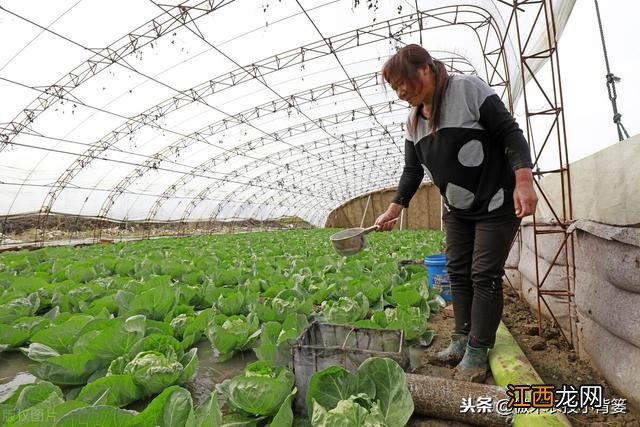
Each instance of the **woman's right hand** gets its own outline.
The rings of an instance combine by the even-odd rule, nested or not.
[[[391,203],[386,211],[382,214],[376,219],[375,223],[378,227],[378,231],[386,231],[391,230],[394,226],[396,221],[391,221],[397,219],[401,212],[403,207],[401,204]]]

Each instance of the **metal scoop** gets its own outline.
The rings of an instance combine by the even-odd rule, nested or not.
[[[366,242],[365,235],[374,230],[379,228],[378,224],[367,228],[363,228],[359,227],[346,229],[332,235],[330,238],[334,248],[340,255],[347,256],[353,255],[359,252],[366,247]],[[398,219],[394,219],[388,222],[394,222]]]

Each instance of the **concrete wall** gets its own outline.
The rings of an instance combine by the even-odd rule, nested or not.
[[[377,217],[386,210],[396,191],[395,187],[366,194],[351,200],[331,212],[325,224],[326,227],[348,228],[360,226],[369,195],[371,196],[364,220],[364,227],[372,225]],[[420,187],[411,201],[409,208],[404,210],[403,229],[440,229],[441,223],[441,199],[437,187],[430,183],[425,183]]]
[[[514,247],[507,263],[507,277],[523,298],[534,310],[538,309],[536,277],[542,278],[549,270],[548,276],[540,289],[567,290],[567,277],[575,284],[571,301],[564,297],[548,295],[544,297],[562,328],[568,333],[572,329],[577,339],[580,357],[589,360],[607,379],[610,384],[636,408],[640,408],[640,293],[640,218],[640,169],[635,164],[640,157],[640,136],[636,136],[570,165],[574,224],[570,228],[573,244],[556,256],[565,234],[537,234],[536,238],[538,258],[536,262],[532,221],[523,221],[520,238]],[[540,183],[552,206],[560,206],[562,183],[557,175],[545,177]],[[553,223],[551,211],[541,197],[536,218],[548,230],[561,230]],[[575,269],[566,267],[565,257],[575,261]],[[541,311],[545,317],[550,317],[549,311],[543,304]],[[568,188],[566,180],[563,187]]]

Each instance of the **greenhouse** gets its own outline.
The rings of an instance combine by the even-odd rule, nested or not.
[[[635,160],[640,158],[640,137],[635,136],[634,47],[629,46],[637,6],[569,0],[116,0],[0,1],[0,426],[365,426],[640,425],[640,177]]]

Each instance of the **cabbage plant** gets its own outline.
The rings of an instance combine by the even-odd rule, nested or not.
[[[321,304],[322,315],[329,323],[344,324],[351,324],[357,321],[365,318],[369,310],[369,302],[366,296],[363,293],[359,292],[352,298],[348,297],[342,297],[335,301],[326,301]]]
[[[182,364],[177,360],[175,354],[171,353],[167,356],[161,353],[154,351],[146,351],[140,353],[124,367],[124,373],[132,375],[133,382],[139,387],[148,395],[158,394],[166,388],[176,383],[180,378],[182,374],[183,368]]]
[[[209,323],[207,330],[207,335],[214,348],[219,352],[218,361],[221,362],[228,360],[237,352],[247,350],[251,348],[260,335],[259,321],[256,315],[252,313],[245,317],[241,315],[227,317],[223,315],[216,315],[213,320]]]
[[[388,425],[385,421],[378,404],[376,402],[372,402],[370,397],[363,393],[359,394],[338,402],[335,408],[327,410],[314,400],[311,421],[311,426],[316,427],[352,426],[375,427],[387,427]]]
[[[316,427],[361,425],[365,426],[404,427],[414,411],[413,401],[407,385],[405,373],[398,363],[388,358],[372,357],[363,362],[355,373],[351,374],[343,368],[335,366],[316,372],[310,379],[306,399],[312,425]]]
[[[286,368],[272,368],[269,362],[257,361],[247,365],[243,373],[216,386],[217,390],[223,394],[228,402],[235,410],[255,416],[275,415],[292,391],[295,382],[295,378],[292,372]]]

